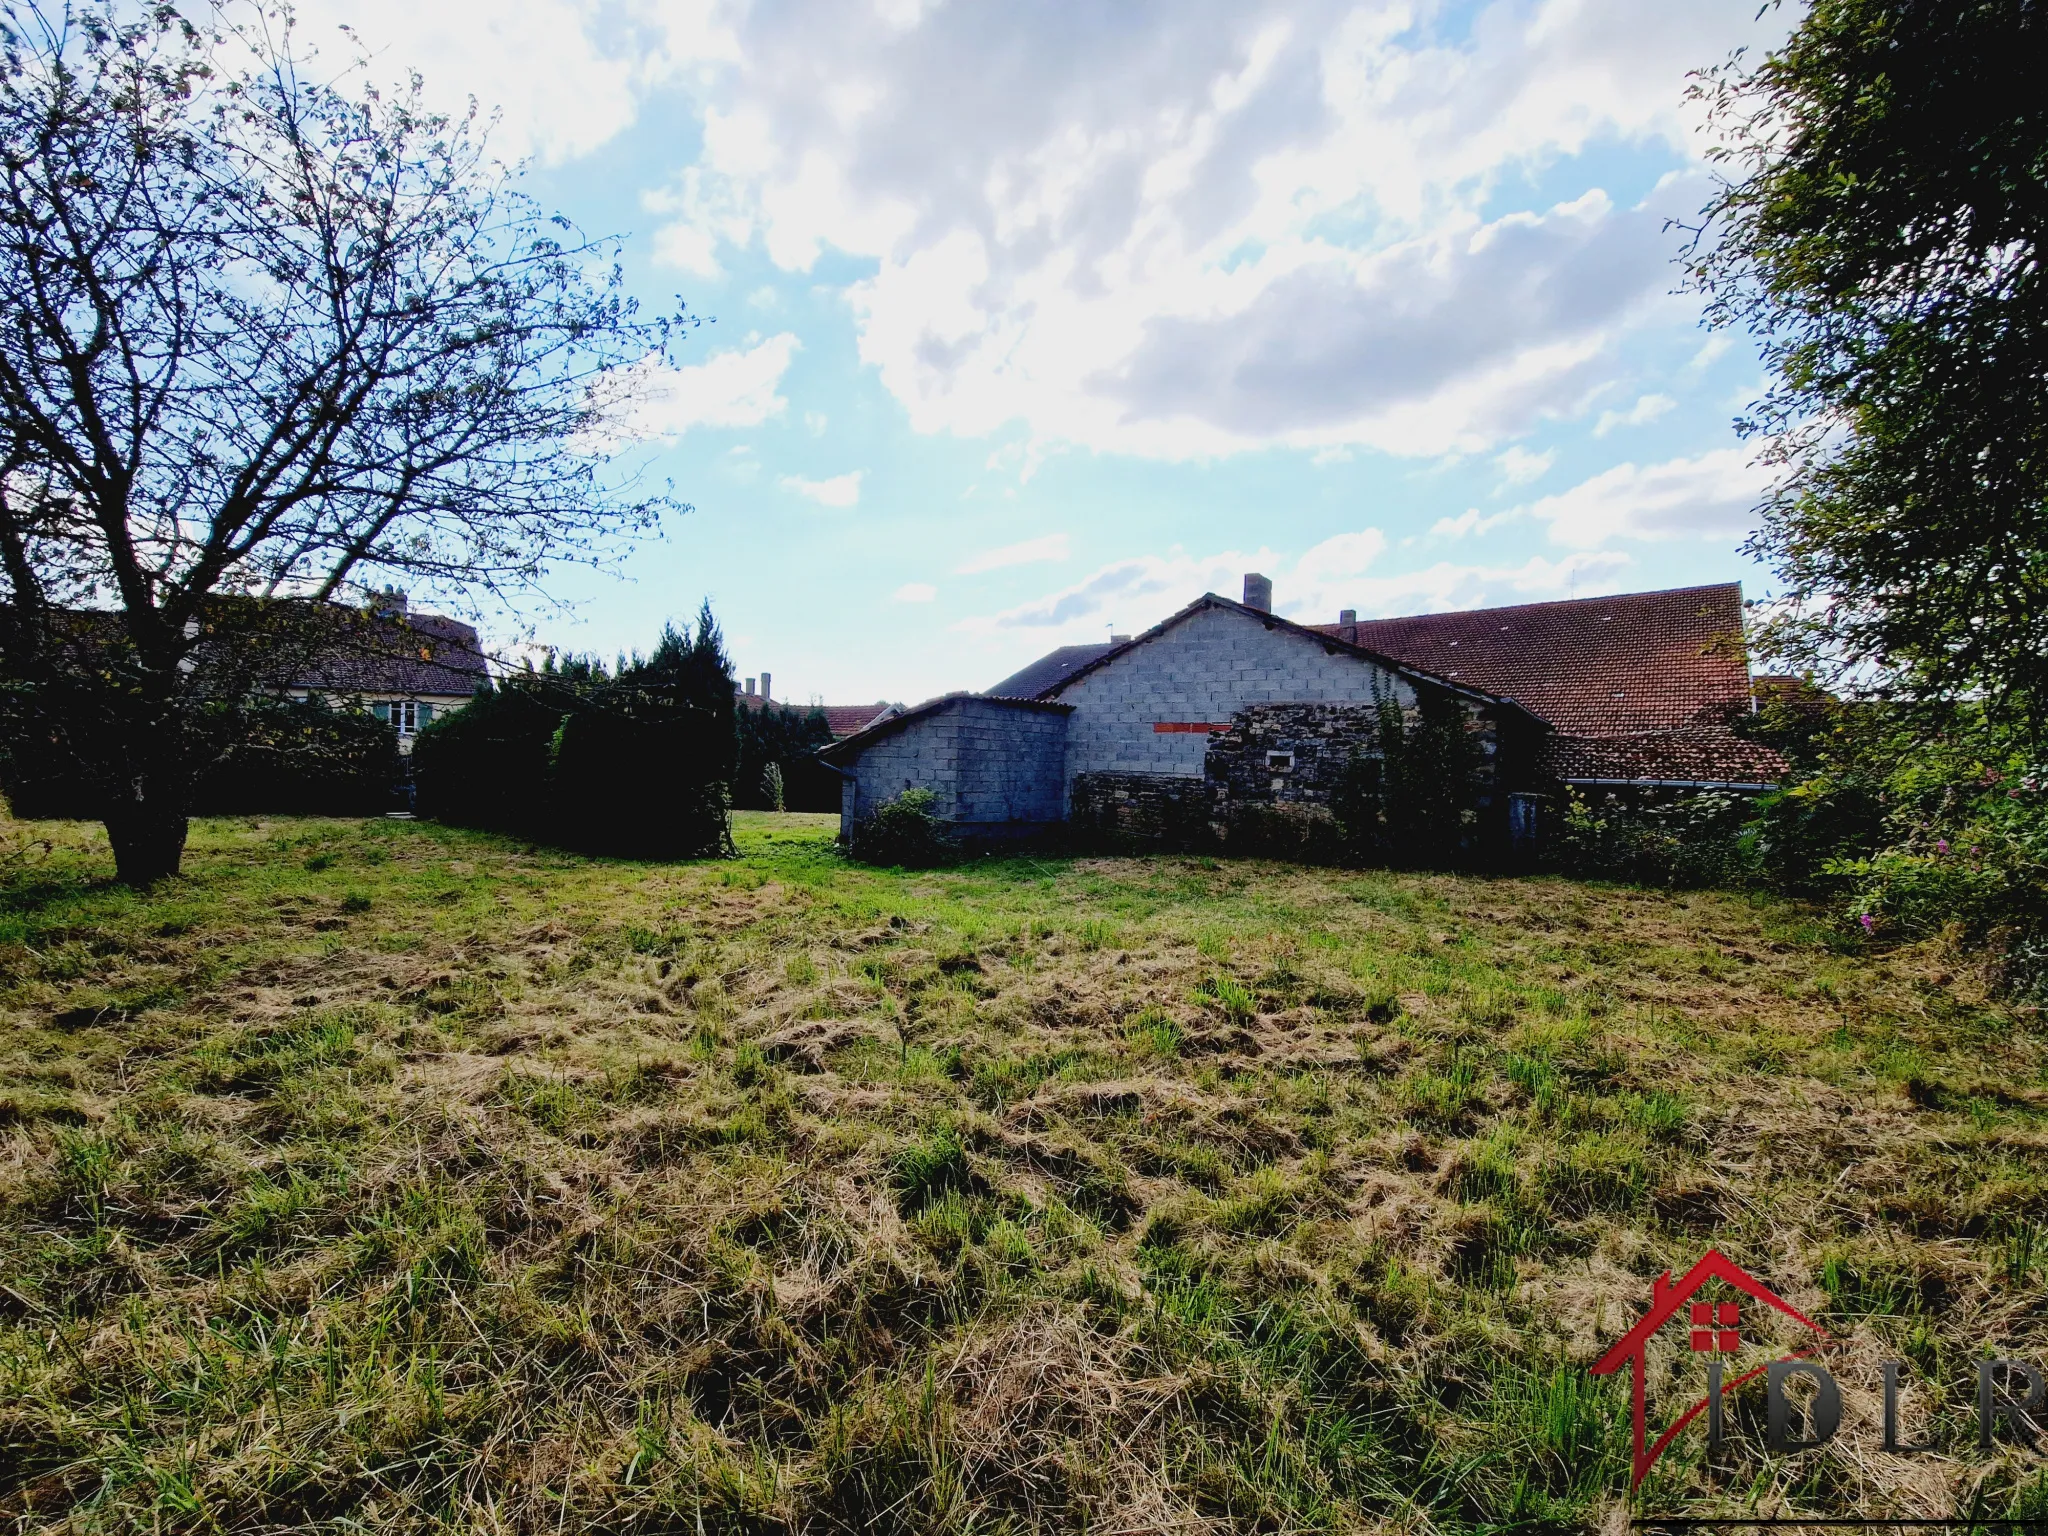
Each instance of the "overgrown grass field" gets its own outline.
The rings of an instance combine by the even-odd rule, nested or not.
[[[1744,1437],[1713,1467],[1697,1430],[1679,1437],[1636,1509],[2048,1513],[2035,1462],[2016,1448],[1978,1457],[1968,1407],[1983,1348],[2048,1364],[2048,1062],[2038,1018],[1987,1002],[1938,947],[1870,949],[1802,907],[1753,897],[1172,858],[993,862],[922,874],[859,869],[832,851],[833,818],[740,816],[738,861],[668,866],[586,860],[423,824],[224,819],[197,826],[185,878],[144,896],[119,889],[94,828],[0,823],[0,1513],[13,1529],[212,1531],[1299,1531],[1613,1524],[1627,1512],[1626,1387],[1583,1370],[1646,1307],[1652,1278],[1717,1246],[1831,1329],[1849,1411],[1830,1448],[1773,1462]],[[1875,1362],[1908,1361],[1909,1432],[1942,1450],[1908,1458],[1879,1450]],[[1653,1425],[1698,1395],[1701,1370],[1680,1339],[1654,1356]]]

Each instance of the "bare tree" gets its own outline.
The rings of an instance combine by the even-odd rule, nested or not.
[[[244,690],[323,625],[295,623],[374,583],[396,581],[514,599],[555,562],[598,557],[617,536],[650,530],[671,504],[608,468],[604,419],[621,367],[669,347],[676,321],[641,319],[623,293],[614,251],[541,214],[489,154],[475,123],[426,111],[418,82],[394,96],[311,78],[284,13],[233,22],[224,10],[11,0],[0,5],[0,636],[12,716],[63,739],[100,796],[121,879],[141,883],[178,871],[202,708]]]

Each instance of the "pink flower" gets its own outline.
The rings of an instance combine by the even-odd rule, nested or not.
[[[1874,933],[1875,921],[1873,914],[1865,913],[1860,915],[1858,920],[1866,933]]]
[[[1938,839],[1936,843],[1936,848],[1937,854],[1945,856],[1949,851],[1949,842],[1945,839]]]

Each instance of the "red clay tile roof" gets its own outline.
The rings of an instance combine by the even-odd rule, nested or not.
[[[824,713],[833,738],[838,740],[859,732],[891,707],[886,701],[870,704],[817,706]],[[759,694],[743,694],[736,695],[736,702],[743,707],[760,707],[767,702]],[[813,706],[797,704],[784,700],[774,700],[776,706],[808,713]]]
[[[1544,772],[1567,781],[1699,783],[1771,785],[1783,780],[1788,766],[1780,755],[1764,745],[1740,737],[1723,725],[1615,736],[1551,735],[1542,744],[1541,761]]]
[[[1601,736],[1696,727],[1723,722],[1750,708],[1750,682],[1742,640],[1741,585],[1729,584],[1317,626],[1323,632],[1387,653],[1425,670],[1515,700],[1565,734]]]

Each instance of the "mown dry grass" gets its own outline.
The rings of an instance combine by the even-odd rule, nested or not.
[[[1832,1448],[1773,1463],[1743,1449],[1718,1468],[1685,1436],[1643,1494],[1639,1508],[2048,1513],[2042,1482],[2020,1450],[1979,1459],[1967,1410],[1979,1351],[2048,1358],[2048,1065],[2037,1020],[1986,1004],[1929,949],[1862,951],[1792,905],[1728,896],[1171,859],[1000,863],[915,875],[846,867],[820,818],[741,817],[740,861],[677,867],[591,862],[419,824],[221,820],[198,828],[187,879],[146,897],[120,891],[88,830],[0,828],[0,1511],[17,1530],[1442,1530],[1618,1520],[1626,1477],[1625,1398],[1582,1369],[1644,1307],[1650,1278],[1716,1244],[1835,1330],[1849,1419]],[[1888,1357],[1943,1402],[1933,1456],[1882,1454],[1870,1387]],[[1697,1393],[1697,1363],[1658,1357],[1664,1409]]]

